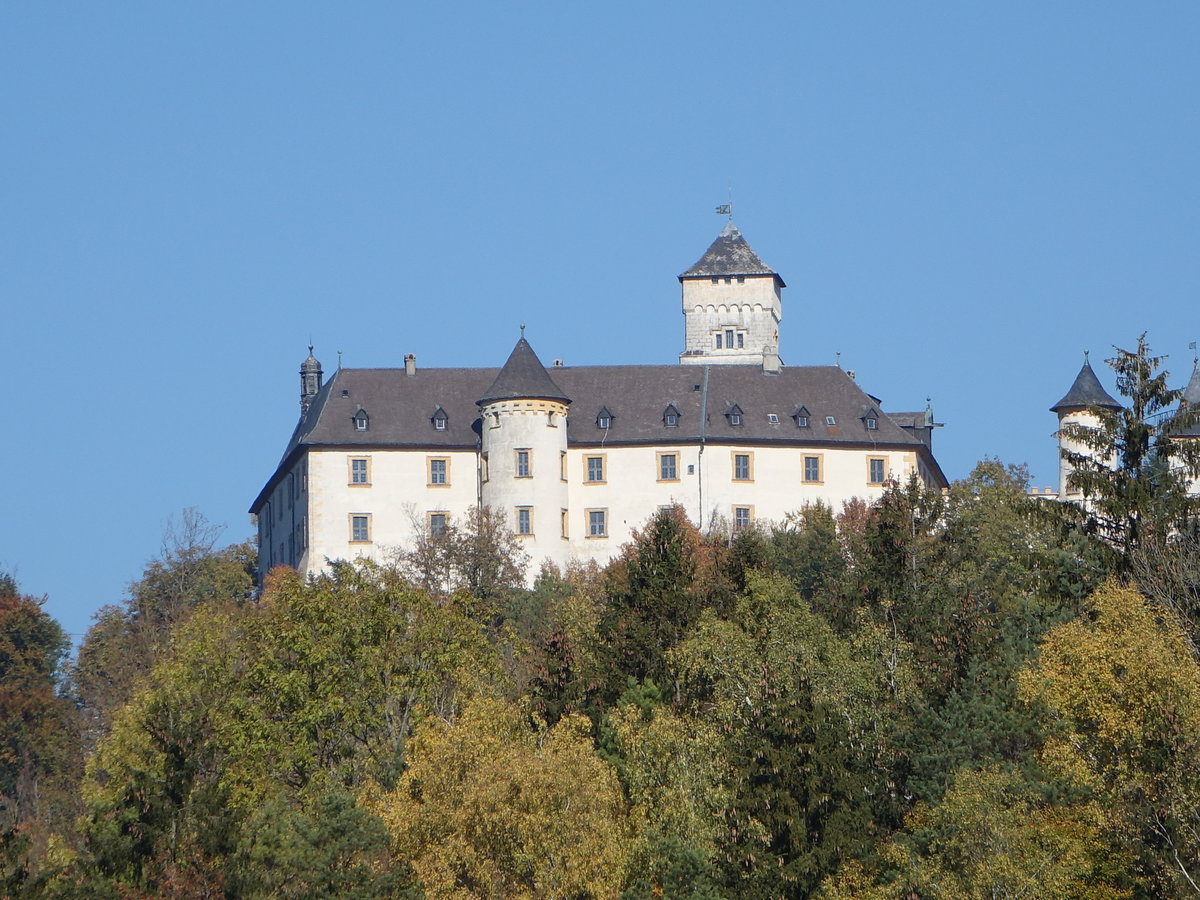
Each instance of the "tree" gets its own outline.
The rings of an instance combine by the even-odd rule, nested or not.
[[[1156,896],[1200,895],[1200,671],[1178,627],[1133,590],[1110,582],[1092,594],[1087,614],[1053,629],[1044,638],[1036,664],[1021,672],[1018,685],[1021,698],[1041,712],[1045,739],[1038,756],[1048,771],[1091,793],[1109,810],[1128,847],[1139,850]]]
[[[156,662],[165,654],[171,637],[200,606],[215,602],[241,602],[252,596],[257,561],[255,547],[248,542],[217,548],[221,527],[211,523],[195,509],[185,509],[178,523],[172,521],[165,530],[160,555],[148,563],[140,579],[130,585],[126,601],[101,608],[83,641],[69,673],[69,691],[79,705],[84,724],[84,750],[90,756],[100,738],[108,732],[115,711],[130,700],[137,686],[145,681]]]
[[[469,703],[456,721],[426,720],[414,735],[408,767],[396,789],[373,802],[394,838],[399,855],[410,860],[429,900],[448,898],[524,898],[547,897],[596,898],[613,896],[620,886],[629,834],[626,809],[614,770],[593,752],[588,719],[570,715],[549,729],[501,701],[479,698]]]
[[[1076,516],[1123,552],[1124,563],[1149,534],[1164,536],[1172,530],[1186,530],[1200,512],[1200,497],[1188,495],[1189,479],[1200,477],[1200,441],[1179,438],[1180,432],[1195,426],[1200,409],[1186,407],[1170,413],[1184,391],[1167,387],[1168,371],[1160,369],[1163,357],[1152,355],[1143,332],[1134,351],[1113,347],[1117,355],[1106,361],[1116,374],[1118,392],[1129,400],[1122,408],[1090,407],[1089,412],[1098,421],[1095,427],[1077,423],[1065,423],[1061,434],[1082,449],[1063,448],[1062,455],[1071,467],[1070,484],[1084,496],[1084,503],[1076,511]]]
[[[461,591],[479,601],[476,617],[489,623],[499,616],[514,592],[523,590],[529,557],[507,524],[504,513],[487,507],[473,507],[462,522],[449,521],[440,531],[430,533],[422,524],[414,529],[417,536],[410,548],[397,553],[395,561],[399,570],[415,585],[437,598],[446,598]]]

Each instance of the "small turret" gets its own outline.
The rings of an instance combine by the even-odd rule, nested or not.
[[[478,403],[482,417],[481,432],[482,465],[480,498],[483,505],[503,512],[512,529],[534,558],[549,558],[561,566],[567,562],[566,523],[569,509],[566,460],[569,398],[553,380],[522,334],[504,366]]]
[[[1064,453],[1087,453],[1089,448],[1068,436],[1066,426],[1076,426],[1084,428],[1095,428],[1099,426],[1099,420],[1093,412],[1095,408],[1121,410],[1120,404],[1104,389],[1091,366],[1085,351],[1083,364],[1070,389],[1050,410],[1058,415],[1059,423],[1058,437],[1060,462],[1059,498],[1078,497],[1079,492],[1070,485],[1070,477],[1073,470]]]
[[[312,402],[322,385],[323,372],[320,362],[313,356],[313,345],[308,345],[309,355],[300,366],[301,388],[300,399],[301,413],[302,417],[306,414]]]

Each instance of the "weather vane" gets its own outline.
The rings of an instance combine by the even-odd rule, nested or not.
[[[520,335],[523,340],[524,336],[526,325],[523,323],[519,325],[520,331]]]
[[[732,188],[729,191],[729,203],[718,205],[715,209],[716,214],[721,215],[726,215],[732,222],[732,210],[733,206],[732,195]]]

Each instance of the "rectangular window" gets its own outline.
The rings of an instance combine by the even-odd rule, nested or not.
[[[370,542],[370,515],[358,514],[350,516],[351,522],[351,542],[358,543],[365,543]]]
[[[560,509],[560,518],[561,536],[563,539],[567,539],[569,535],[568,527],[569,521],[568,510],[564,509]]]
[[[449,486],[449,460],[446,458],[428,458],[428,484],[431,486]]]
[[[435,537],[445,532],[448,522],[448,514],[445,512],[431,512],[427,514],[427,525],[429,535]]]
[[[526,536],[533,534],[532,523],[532,507],[518,507],[516,510],[516,534]]]
[[[818,483],[822,481],[821,472],[821,457],[817,456],[805,456],[804,460],[803,479],[805,482]]]
[[[566,482],[568,479],[568,470],[567,455],[566,451],[560,451],[560,477],[561,481]]]
[[[602,509],[588,510],[588,538],[602,538],[607,536],[607,511]]]
[[[678,481],[678,465],[677,454],[673,453],[658,453],[659,469],[659,481]]]
[[[722,336],[719,332],[715,334],[715,349],[722,349]]]
[[[733,522],[735,531],[743,531],[749,529],[752,519],[752,508],[745,506],[735,506],[733,509]]]
[[[733,330],[727,329],[725,332],[725,339],[727,348],[733,349],[734,345],[734,334]]]
[[[489,462],[487,453],[483,453],[480,457],[480,479],[483,484],[489,481]]]
[[[604,456],[590,456],[585,458],[586,462],[586,481],[590,483],[602,482],[605,480],[604,475]]]
[[[735,453],[733,456],[733,479],[739,481],[749,481],[753,479],[752,464],[752,454],[740,453]]]
[[[350,461],[350,484],[355,485],[370,485],[369,458],[352,458]]]
[[[872,484],[882,484],[885,479],[885,467],[886,461],[882,458],[869,458],[868,462],[869,470],[869,482]]]
[[[515,477],[522,478],[527,478],[531,477],[531,451],[528,449],[517,449],[516,455]]]
[[[745,336],[743,332],[739,332],[737,335],[737,345],[738,349],[742,349],[744,346],[744,338]]]

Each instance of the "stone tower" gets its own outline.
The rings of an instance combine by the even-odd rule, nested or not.
[[[502,513],[514,534],[527,543],[525,548],[533,560],[548,558],[562,566],[567,560],[565,521],[568,508],[568,487],[566,479],[567,413],[570,400],[556,384],[522,335],[489,390],[477,402],[481,412],[481,503]]]
[[[1099,420],[1091,410],[1096,407],[1117,410],[1122,408],[1101,385],[1085,354],[1083,365],[1067,394],[1049,409],[1057,414],[1059,422],[1058,440],[1059,446],[1059,499],[1082,500],[1080,493],[1069,485],[1072,468],[1062,452],[1088,453],[1088,449],[1077,441],[1073,441],[1064,434],[1064,425],[1075,425],[1092,429],[1099,425]]]
[[[300,397],[301,415],[303,418],[322,385],[323,371],[320,363],[313,355],[313,345],[308,345],[309,355],[300,366],[301,388]]]
[[[785,285],[781,277],[762,261],[730,220],[698,262],[678,277],[682,287],[682,307],[685,320],[685,348],[678,360],[684,364],[756,364],[768,371],[779,371],[779,324],[782,316],[781,292]]]

